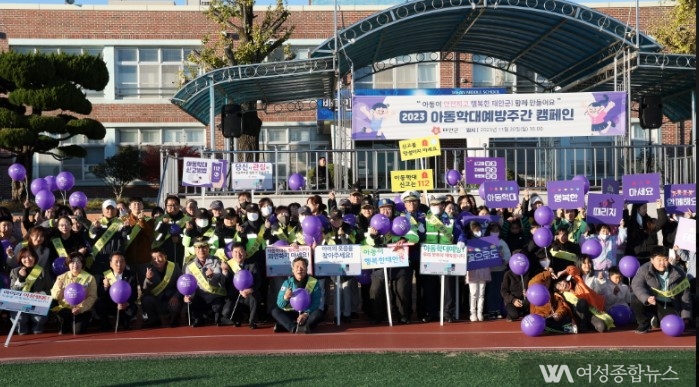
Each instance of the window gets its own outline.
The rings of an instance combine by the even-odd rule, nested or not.
[[[507,66],[507,62],[498,59],[487,57],[474,56],[473,73],[473,87],[511,87],[515,85],[516,79],[515,74],[499,69]],[[483,65],[477,64],[482,63]]]
[[[84,148],[87,154],[85,158],[74,158],[61,161],[56,160],[50,155],[40,154],[36,156],[39,176],[54,176],[63,171],[68,171],[72,173],[77,181],[83,181],[98,178],[90,172],[92,167],[100,163],[104,162],[105,157],[104,142],[101,140],[89,140],[83,135],[71,137],[71,138],[62,142],[61,145],[78,145]]]
[[[180,71],[193,68],[193,64],[185,62],[191,51],[191,48],[117,48],[116,53],[116,98],[155,98],[172,96],[179,88],[181,75]]]
[[[373,70],[369,67],[359,69],[355,70],[354,79],[354,85],[355,89],[390,89],[439,88],[438,73],[438,63],[430,62],[417,62],[419,57],[430,57],[430,55],[415,54],[408,57],[395,58],[381,62],[382,66],[389,69],[371,74]]]
[[[138,148],[155,145],[174,146],[192,146],[194,147],[205,146],[205,129],[155,128],[140,129],[134,128],[124,128],[118,130],[118,144],[121,146],[134,146]]]

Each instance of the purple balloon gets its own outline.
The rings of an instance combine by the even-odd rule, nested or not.
[[[405,211],[406,210],[405,205],[400,199],[399,200],[394,202],[395,204],[394,206],[396,214],[397,213],[401,213]]]
[[[630,324],[634,321],[634,317],[633,313],[631,309],[628,305],[624,304],[617,304],[608,309],[608,314],[613,318],[615,326],[622,326]]]
[[[377,230],[379,234],[384,235],[390,231],[392,227],[392,223],[390,219],[386,216],[382,214],[376,214],[372,216],[370,222],[370,226]]]
[[[181,226],[175,223],[172,223],[170,226],[170,235],[173,236],[178,236],[182,234],[182,230]]]
[[[242,269],[235,274],[233,279],[233,283],[235,287],[238,291],[242,291],[248,289],[252,287],[254,282],[253,276],[251,272],[245,269]]]
[[[56,184],[59,190],[67,191],[73,188],[75,181],[75,179],[72,173],[68,171],[63,171],[56,176]]]
[[[479,195],[481,198],[485,198],[485,187],[483,182],[479,187],[478,190]]]
[[[286,240],[280,239],[278,240],[271,245],[274,246],[281,247],[284,246],[289,246],[289,244]]]
[[[298,190],[302,189],[305,185],[305,179],[302,174],[297,173],[293,173],[295,174],[290,175],[288,179],[288,187],[293,190]]]
[[[394,235],[399,236],[404,236],[409,232],[411,227],[410,222],[407,217],[403,216],[398,216],[392,221],[391,231]]]
[[[552,243],[553,239],[553,235],[551,231],[548,227],[540,227],[535,231],[533,235],[533,239],[536,245],[543,248],[548,247]]]
[[[354,227],[356,226],[356,216],[353,214],[347,214],[343,216],[343,222],[344,222]]]
[[[52,264],[52,272],[57,276],[62,274],[68,271],[69,269],[66,262],[66,258],[64,257],[57,257]]]
[[[510,270],[514,273],[518,275],[524,275],[528,271],[529,267],[529,261],[526,255],[521,253],[517,253],[512,255],[508,263]]]
[[[449,170],[446,174],[446,182],[452,187],[457,185],[461,179],[461,175],[458,171],[454,170]]]
[[[49,189],[49,187],[46,181],[42,178],[37,178],[31,181],[30,188],[31,192],[35,195],[40,191]]]
[[[55,177],[51,175],[44,177],[44,179],[46,182],[49,190],[52,191],[56,191],[59,189],[58,188]]]
[[[371,283],[371,274],[372,270],[370,269],[365,269],[363,270],[362,270],[360,275],[356,277],[358,283],[362,285],[370,285]]]
[[[190,274],[182,274],[177,280],[177,288],[180,293],[185,296],[190,296],[194,294],[197,289],[197,285],[196,280],[194,276]]]
[[[123,280],[118,280],[110,286],[109,291],[110,296],[113,301],[118,304],[123,304],[127,302],[131,296],[132,292],[131,285],[130,287],[129,283]]]
[[[309,293],[303,288],[296,288],[292,293],[290,300],[289,300],[291,305],[294,310],[301,312],[305,310],[310,306],[311,302],[311,298]]]
[[[546,286],[542,284],[536,283],[538,284],[533,284],[527,289],[526,293],[526,297],[530,303],[536,306],[542,306],[549,302],[550,298],[550,294]]]
[[[42,210],[46,210],[52,207],[55,203],[55,197],[53,193],[47,189],[40,191],[35,195],[35,200],[38,207]]]
[[[306,216],[301,223],[301,227],[304,234],[313,235],[317,234],[317,233],[322,231],[323,228],[321,220],[316,216]]]
[[[542,226],[549,226],[553,223],[554,219],[554,213],[550,207],[546,206],[541,206],[535,210],[534,214],[534,218],[537,223]]]
[[[63,295],[64,299],[69,305],[74,306],[78,305],[86,298],[87,292],[84,286],[78,283],[69,283],[64,289]]]
[[[594,259],[598,257],[602,254],[603,248],[599,240],[594,238],[586,240],[582,245],[581,248],[581,253],[589,256]]]
[[[662,331],[667,335],[672,337],[676,337],[681,336],[685,329],[684,320],[680,316],[673,314],[668,314],[661,319],[660,326]]]
[[[13,163],[8,169],[8,173],[11,178],[13,181],[17,181],[24,180],[26,177],[26,171],[25,167],[21,164],[17,163]]]
[[[532,313],[522,318],[521,323],[521,328],[522,332],[528,336],[533,337],[540,336],[544,332],[546,325],[545,320],[542,316]]]
[[[77,207],[85,209],[86,208],[88,203],[88,199],[87,197],[83,192],[79,191],[74,191],[69,197],[69,204],[73,207]]]
[[[278,220],[275,214],[273,213],[268,216],[267,219],[270,223],[272,225],[277,224],[278,222]]]
[[[634,276],[639,268],[640,264],[637,258],[633,256],[623,256],[619,262],[619,269],[623,275],[630,278]]]
[[[5,239],[1,241],[0,242],[1,247],[2,245],[2,250],[5,251],[9,248],[7,247],[11,247],[11,242],[9,240]]]
[[[587,194],[589,190],[590,186],[590,184],[589,180],[586,176],[582,175],[577,175],[572,178],[572,181],[579,181],[583,182],[584,187],[584,193]]]
[[[321,233],[311,234],[303,233],[304,242],[307,245],[317,244],[320,244],[323,239],[323,236],[322,231]]]

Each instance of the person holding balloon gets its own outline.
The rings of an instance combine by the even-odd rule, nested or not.
[[[597,234],[593,234],[592,226],[584,236],[581,242],[581,249],[582,253],[589,254],[592,258],[593,267],[595,271],[602,271],[607,277],[607,270],[611,267],[617,265],[617,252],[619,247],[626,243],[626,229],[623,224],[623,220],[618,229],[617,235],[612,235],[611,228],[608,224],[600,224],[597,228]],[[593,252],[586,251],[591,247],[595,248]],[[599,246],[595,246],[594,242],[598,242]]]
[[[37,264],[38,260],[35,250],[27,246],[20,249],[17,255],[17,266],[10,272],[10,289],[24,292],[37,293],[45,295],[50,293],[52,285],[52,281],[48,272],[45,268]],[[48,319],[47,316],[22,313],[20,319],[18,326],[18,334],[23,335],[29,333],[31,324],[31,331],[35,334],[43,333],[45,324]],[[16,318],[17,313],[13,312],[11,315],[13,319]]]
[[[105,331],[113,329],[109,321],[109,317],[115,315],[115,312],[119,314],[118,319],[123,329],[130,330],[130,320],[136,316],[137,310],[136,300],[138,295],[136,274],[127,267],[126,260],[124,254],[120,252],[114,252],[110,257],[110,269],[103,272],[101,276],[97,277],[101,286],[98,287],[98,300],[95,307],[98,316],[100,320],[100,328]],[[126,297],[117,296],[115,301],[114,290],[111,289],[117,281],[123,281],[127,283],[131,290],[130,295]]]
[[[64,216],[58,219],[57,226],[56,228],[50,230],[49,237],[50,241],[50,252],[49,261],[52,265],[60,257],[67,258],[71,252],[80,252],[85,258],[90,254],[89,243],[80,236],[72,231],[72,221],[68,216]],[[90,256],[87,260],[91,260]]]
[[[325,234],[321,244],[326,245],[337,245],[358,244],[357,237],[354,229],[348,224],[344,222],[342,211],[335,209],[330,211],[330,230]],[[346,276],[341,278],[340,290],[341,304],[342,311],[341,316],[342,321],[347,323],[351,322],[351,316],[358,311],[360,302],[359,297],[359,287],[355,276]]]
[[[213,314],[213,322],[218,325],[229,322],[222,319],[222,310],[226,300],[227,293],[226,289],[232,278],[231,272],[227,263],[222,261],[221,259],[210,254],[210,246],[207,241],[202,238],[194,242],[195,254],[195,258],[185,268],[185,274],[192,274],[196,280],[198,290],[192,295],[184,295],[184,303],[191,303],[193,321],[192,326],[196,327],[203,326],[207,318]]]
[[[146,318],[143,324],[143,328],[152,328],[160,326],[162,323],[160,316],[164,314],[168,315],[170,327],[175,327],[179,325],[180,315],[182,307],[182,296],[178,291],[176,282],[182,273],[178,264],[168,260],[163,250],[159,248],[154,248],[151,252],[151,262],[140,276],[143,280],[142,285],[141,306],[143,313]]]
[[[640,266],[632,277],[631,286],[634,297],[631,300],[631,305],[637,324],[636,333],[647,333],[653,325],[652,320],[661,321],[669,315],[680,316],[686,325],[692,316],[692,302],[689,279],[684,271],[676,266],[670,265],[667,250],[663,247],[659,246],[651,251],[650,261]]]
[[[551,268],[547,268],[532,277],[527,286],[526,296],[530,306],[530,314],[535,314],[540,316],[545,319],[545,329],[550,332],[555,333],[578,333],[577,327],[573,320],[573,314],[571,308],[561,294],[557,292],[551,292],[550,289],[553,285],[557,277]]]
[[[292,262],[292,276],[286,279],[280,288],[278,293],[276,305],[270,313],[277,322],[274,327],[274,331],[278,332],[283,329],[292,333],[310,333],[322,320],[325,313],[321,309],[323,290],[317,279],[309,275],[307,270],[309,263],[305,257],[297,257]]]
[[[151,246],[153,248],[159,247],[163,249],[170,261],[178,263],[184,261],[185,250],[182,246],[181,235],[183,229],[192,218],[184,213],[181,209],[179,196],[174,195],[168,195],[165,200],[165,214],[155,219],[155,238]]]
[[[505,305],[506,315],[506,320],[509,322],[516,321],[520,318],[525,316],[529,313],[530,305],[525,296],[525,284],[529,282],[535,269],[536,265],[531,265],[527,256],[516,250],[508,262],[510,270],[505,272],[500,289],[501,296]]]
[[[246,307],[249,311],[248,316],[248,321],[250,329],[256,329],[258,316],[261,303],[261,286],[266,285],[262,280],[258,262],[258,258],[248,258],[245,244],[238,242],[233,242],[230,251],[230,255],[227,264],[233,272],[234,276],[232,286],[228,286],[228,298],[223,308],[223,314],[222,321],[228,322],[227,316],[231,316],[232,323],[237,327],[241,325],[242,314],[242,307]],[[247,273],[240,273],[245,270]]]
[[[92,309],[97,299],[97,284],[94,276],[84,270],[85,264],[85,257],[80,252],[73,252],[67,257],[69,271],[58,276],[55,281],[51,290],[51,295],[55,302],[55,306],[50,310],[56,313],[60,324],[59,333],[63,334],[71,332],[71,328],[67,321],[72,317],[74,320],[75,333],[81,334],[86,332],[90,322],[92,313]],[[65,290],[71,286],[71,284],[76,284],[82,287],[83,291],[76,297],[74,293],[69,293],[67,298]]]
[[[564,270],[558,273],[555,282],[555,290],[569,303],[580,332],[587,332],[592,326],[596,331],[601,333],[615,327],[612,317],[605,312],[604,297],[599,294],[590,288],[582,278],[581,273],[577,266],[571,265]]]

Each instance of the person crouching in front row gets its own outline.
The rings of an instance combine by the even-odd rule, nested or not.
[[[292,271],[293,275],[284,281],[279,291],[277,299],[277,305],[272,309],[271,314],[277,322],[274,327],[275,332],[285,329],[292,333],[300,332],[309,333],[322,321],[324,311],[320,310],[323,289],[318,283],[317,279],[307,274],[308,264],[308,259],[301,257],[296,257],[292,263]],[[290,302],[293,291],[300,288],[305,289],[310,295],[311,301],[309,306],[301,312],[295,311],[292,307]]]

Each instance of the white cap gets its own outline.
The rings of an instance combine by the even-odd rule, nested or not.
[[[106,209],[107,207],[111,206],[116,209],[117,208],[117,204],[115,200],[109,199],[107,200],[105,200],[102,205],[102,209]]]

